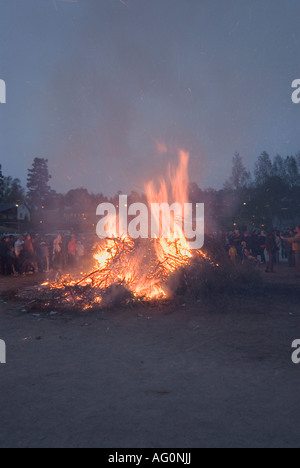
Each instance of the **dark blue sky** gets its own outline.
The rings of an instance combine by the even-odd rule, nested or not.
[[[251,170],[257,157],[264,149],[274,156],[279,153],[285,156],[300,151],[300,107],[291,102],[291,82],[300,76],[300,0],[124,0],[0,0],[0,78],[7,82],[7,104],[0,106],[0,162],[6,175],[10,174],[25,181],[28,168],[36,156],[48,158],[53,188],[63,192],[82,185],[95,192],[103,192],[110,195],[118,190],[142,189],[144,180],[158,174],[168,159],[175,158],[177,146],[191,152],[191,178],[203,187],[220,187],[229,174],[234,151],[239,150]],[[158,140],[169,144],[170,154],[159,155],[156,148]]]

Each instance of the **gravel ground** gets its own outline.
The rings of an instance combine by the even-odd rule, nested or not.
[[[293,272],[282,266],[276,275],[267,278],[267,291],[257,296],[225,298],[221,297],[197,303],[156,309],[146,308],[82,314],[51,314],[41,311],[25,313],[26,305],[14,301],[0,304],[0,338],[7,342],[7,365],[0,365],[0,390],[1,396],[0,423],[0,447],[94,447],[117,448],[268,447],[298,447],[300,443],[299,410],[300,367],[291,362],[291,343],[300,336],[299,282],[294,279]],[[19,288],[41,279],[1,279],[0,293],[11,289],[12,282]],[[280,290],[280,285],[289,286],[289,293]]]

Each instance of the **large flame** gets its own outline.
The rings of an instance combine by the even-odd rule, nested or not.
[[[183,229],[183,221],[182,217],[174,215],[170,225],[170,219],[161,219],[157,217],[156,221],[160,228],[161,234],[155,247],[158,260],[163,264],[169,274],[181,266],[185,265],[192,256],[191,250],[184,234]],[[176,203],[182,208],[188,201],[188,173],[189,153],[180,150],[179,157],[179,166],[175,170],[170,164],[168,170],[168,180],[161,178],[159,189],[155,190],[154,182],[147,183],[146,192],[149,205],[165,203],[169,205]],[[170,231],[168,237],[163,236],[164,226],[168,227]]]
[[[165,298],[168,294],[165,283],[168,276],[177,269],[188,264],[193,255],[183,231],[183,221],[182,216],[174,214],[171,210],[171,227],[169,219],[164,219],[163,213],[158,213],[155,220],[160,229],[157,238],[153,240],[146,240],[134,241],[126,234],[119,238],[116,230],[115,223],[108,220],[107,227],[110,237],[100,244],[97,252],[94,257],[95,263],[93,270],[76,281],[70,281],[70,278],[64,277],[59,284],[52,285],[53,288],[78,285],[86,286],[90,285],[99,289],[99,295],[94,302],[101,302],[101,291],[114,284],[124,284],[137,297],[143,297],[144,299]],[[156,185],[153,181],[145,186],[148,205],[165,203],[169,205],[176,203],[182,207],[188,202],[188,186],[189,182],[188,173],[189,153],[180,150],[178,167],[168,166],[167,178],[161,178]],[[164,228],[169,227],[169,236],[165,237]]]

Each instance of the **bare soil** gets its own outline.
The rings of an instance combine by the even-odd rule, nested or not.
[[[281,265],[276,274],[264,276],[265,285],[261,291],[242,296],[221,296],[202,300],[195,304],[179,304],[160,308],[146,307],[88,313],[63,313],[51,314],[41,311],[27,313],[26,304],[8,300],[6,292],[20,289],[43,279],[38,277],[0,279],[0,337],[7,343],[7,365],[0,365],[0,447],[91,447],[124,448],[261,447],[298,447],[300,443],[300,407],[299,403],[300,381],[300,367],[291,362],[293,340],[300,339],[300,282],[294,277],[295,271]]]

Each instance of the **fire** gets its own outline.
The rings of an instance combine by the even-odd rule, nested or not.
[[[165,227],[170,230],[168,237],[160,236],[156,245],[156,253],[158,259],[168,273],[172,273],[178,268],[187,264],[192,255],[192,253],[183,231],[183,220],[179,217],[174,216],[170,223],[170,219],[161,219],[157,218],[156,221],[160,226],[163,233]],[[154,183],[150,182],[146,187],[147,200],[149,204],[156,203],[178,203],[181,207],[188,202],[188,171],[189,153],[181,151],[179,155],[180,159],[179,166],[175,171],[170,165],[168,171],[168,180],[161,179],[158,191],[155,190]],[[168,186],[168,184],[171,188],[171,195]]]
[[[72,280],[69,276],[62,278],[58,284],[52,284],[50,288],[85,287],[91,286],[95,291],[94,303],[103,304],[103,295],[108,288],[116,284],[123,285],[137,298],[148,300],[167,298],[168,294],[166,283],[168,276],[179,268],[189,264],[193,254],[184,233],[182,213],[176,211],[176,205],[181,206],[188,202],[188,186],[189,182],[188,173],[189,153],[180,150],[178,167],[168,166],[167,178],[161,178],[156,186],[154,182],[148,183],[145,188],[148,204],[174,204],[175,208],[167,219],[163,213],[157,212],[154,216],[154,220],[159,229],[160,234],[154,239],[150,240],[139,239],[135,241],[126,234],[119,236],[116,228],[116,224],[112,219],[107,219],[106,231],[109,237],[100,243],[97,253],[94,255],[95,265],[91,272],[82,276],[78,281]]]

